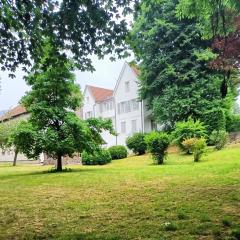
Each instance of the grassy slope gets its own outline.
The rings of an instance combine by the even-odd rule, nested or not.
[[[106,166],[88,167],[75,167],[73,172],[57,174],[53,173],[42,173],[49,168],[38,166],[23,166],[13,167],[0,165],[0,239],[107,239],[194,239],[234,239],[232,233],[240,223],[240,147],[209,154],[199,163],[193,164],[191,157],[181,156],[174,154],[170,154],[164,166],[154,166],[149,156],[131,157],[127,159],[116,161]]]

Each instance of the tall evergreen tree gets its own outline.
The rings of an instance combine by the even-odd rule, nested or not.
[[[203,118],[204,112],[223,106],[220,92],[221,82],[221,75],[216,71],[209,68],[209,61],[216,57],[209,49],[211,42],[207,40],[203,40],[199,31],[194,21],[189,19],[179,20],[175,14],[175,10],[178,0],[169,0],[157,1],[151,0],[142,3],[138,18],[137,18],[130,36],[131,45],[140,63],[141,76],[140,89],[141,97],[147,100],[148,105],[153,111],[155,118],[161,123],[173,127],[175,122],[185,120],[190,116],[195,119]]]

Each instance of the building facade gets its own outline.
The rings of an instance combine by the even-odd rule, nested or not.
[[[144,102],[139,100],[138,95],[138,69],[125,63],[120,73],[114,89],[108,89],[86,85],[84,92],[84,100],[82,109],[81,109],[75,113],[81,118],[86,119],[94,117],[112,120],[113,126],[117,134],[115,137],[106,131],[101,134],[105,142],[105,147],[109,147],[115,145],[126,145],[126,141],[127,137],[132,135],[137,132],[147,133],[157,128],[152,119],[151,112],[148,111]],[[19,105],[3,115],[0,119],[0,124],[10,121],[17,121],[29,119],[29,114],[23,106]],[[0,149],[0,162],[13,161],[14,157],[14,150],[4,150]],[[22,154],[18,154],[18,161],[24,161],[28,160],[26,156]],[[48,162],[49,158],[43,153],[40,160],[42,162]]]
[[[141,132],[145,133],[155,129],[155,125],[152,119],[151,112],[148,111],[144,102],[139,100],[138,93],[138,70],[127,63],[125,63],[120,74],[114,89],[107,89],[86,85],[84,92],[84,102],[82,110],[84,120],[93,117],[100,117],[104,119],[111,119],[117,136],[113,136],[107,132],[103,132],[102,135],[107,147],[115,145],[126,145],[126,141],[127,137],[132,135],[137,132]]]

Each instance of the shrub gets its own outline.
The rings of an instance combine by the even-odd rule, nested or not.
[[[223,148],[227,143],[228,139],[228,133],[226,131],[222,130],[218,131],[214,130],[210,136],[209,139],[209,144],[214,145],[217,150],[219,150]]]
[[[226,130],[226,119],[225,112],[224,110],[220,108],[216,108],[216,109],[211,110],[204,113],[203,118],[204,119],[202,119],[206,126],[206,129],[209,135],[212,131],[216,130],[218,131],[221,130]]]
[[[172,134],[172,139],[173,137],[174,141],[181,150],[185,151],[184,147],[182,144],[185,139],[206,137],[206,129],[204,124],[200,121],[199,120],[195,121],[191,118],[189,118],[188,121],[185,121],[176,123],[176,125],[175,129]],[[185,152],[188,153],[190,152]]]
[[[113,146],[108,149],[110,153],[112,160],[117,159],[122,159],[127,157],[127,150],[125,146],[117,145],[119,146]]]
[[[98,151],[93,152],[95,153],[90,154],[84,151],[82,154],[82,164],[85,165],[103,165],[111,162],[111,156],[108,150],[102,149]]]
[[[150,133],[145,136],[145,141],[147,145],[147,147],[149,151],[152,155],[155,160],[156,160],[158,164],[163,164],[164,159],[167,153],[167,149],[170,143],[170,140],[169,135],[163,132],[155,132],[155,131]]]
[[[201,158],[203,153],[204,153],[207,146],[206,141],[204,138],[199,138],[201,139],[197,139],[194,145],[193,151],[194,153],[194,162],[198,162]]]
[[[182,143],[182,147],[184,151],[190,154],[192,154],[194,150],[194,146],[196,142],[197,138],[191,138],[189,139],[185,139]]]
[[[145,153],[147,148],[147,146],[144,139],[145,135],[146,134],[140,133],[136,133],[132,136],[127,138],[126,143],[127,147],[131,150],[136,154],[141,155]]]
[[[226,130],[229,132],[239,132],[240,130],[240,115],[229,115],[228,117],[227,115],[227,119]]]

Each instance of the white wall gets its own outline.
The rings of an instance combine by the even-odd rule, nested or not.
[[[117,144],[120,145],[126,145],[125,141],[127,137],[132,135],[134,133],[132,130],[132,121],[135,120],[136,122],[136,132],[142,132],[143,130],[142,124],[143,124],[141,116],[141,102],[139,102],[138,110],[133,110],[133,108],[130,112],[124,113],[119,113],[119,103],[126,101],[128,101],[134,99],[138,99],[138,86],[137,82],[138,80],[135,74],[129,65],[125,63],[123,69],[121,73],[116,87],[114,91],[114,96],[116,104],[115,103],[117,115],[116,117],[118,138],[117,136]],[[126,131],[124,134],[121,130],[121,126],[122,122],[125,122],[126,126]],[[127,92],[126,86],[126,82],[129,82],[129,89]]]
[[[115,128],[115,114],[114,99],[112,98],[110,98],[105,101],[96,104],[95,109],[96,117],[100,117],[104,119],[111,119],[113,124],[114,130]],[[108,147],[107,148],[111,146],[116,145],[116,136],[113,135],[108,132],[110,131],[105,131],[101,134],[102,136],[102,137],[106,143],[104,146],[104,147]],[[101,104],[104,105],[104,102],[108,103],[109,105],[111,101],[111,108],[107,110],[102,106],[103,107],[101,109]],[[102,112],[101,110],[102,109]]]
[[[92,95],[88,87],[86,87],[84,94],[83,107],[82,109],[83,119],[86,119],[86,114],[87,112],[91,112],[92,113],[92,117],[94,117],[93,113],[94,115],[93,109],[94,111],[95,100]]]

